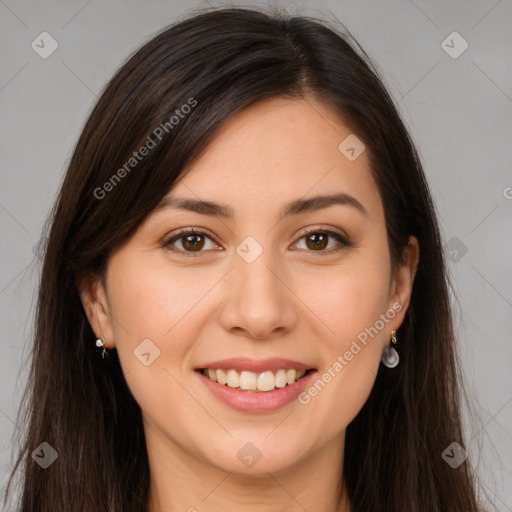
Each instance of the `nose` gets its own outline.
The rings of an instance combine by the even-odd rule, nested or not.
[[[249,263],[236,255],[233,269],[227,276],[225,284],[223,305],[220,314],[220,320],[224,329],[232,333],[238,333],[257,340],[263,340],[281,336],[292,330],[297,321],[298,317],[294,302],[294,294],[286,285],[286,275],[280,267],[268,257],[267,252],[263,252],[254,262]]]

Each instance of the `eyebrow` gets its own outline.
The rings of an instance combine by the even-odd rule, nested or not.
[[[281,211],[280,219],[290,216],[323,209],[335,205],[343,205],[352,207],[367,217],[368,213],[361,203],[354,197],[345,193],[337,193],[335,194],[318,195],[305,199],[298,199],[285,204]],[[169,208],[189,211],[204,215],[232,219],[235,213],[231,206],[210,201],[198,200],[190,198],[179,198],[166,196],[155,209],[160,210]]]

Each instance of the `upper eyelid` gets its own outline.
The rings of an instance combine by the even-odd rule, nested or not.
[[[216,243],[218,243],[215,235],[205,228],[201,228],[192,226],[188,226],[183,228],[178,229],[177,232],[167,237],[165,243],[169,243],[171,240],[186,236],[188,234],[203,234],[207,236],[212,239]]]

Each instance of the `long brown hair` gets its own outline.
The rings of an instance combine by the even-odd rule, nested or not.
[[[332,107],[366,145],[384,207],[390,254],[394,265],[400,265],[402,250],[411,234],[420,241],[420,259],[408,312],[399,332],[400,365],[393,369],[381,367],[369,399],[347,429],[344,465],[348,491],[355,511],[416,512],[478,512],[475,482],[469,459],[454,470],[440,455],[454,441],[464,446],[460,400],[461,390],[448,292],[449,285],[435,209],[416,149],[372,62],[353,38],[313,19],[232,8],[204,11],[163,30],[128,59],[107,85],[89,117],[76,146],[46,229],[48,239],[40,282],[30,376],[21,420],[27,425],[26,436],[9,484],[17,473],[21,473],[21,512],[144,511],[148,506],[149,468],[140,409],[127,387],[115,350],[105,360],[101,359],[75,284],[81,275],[103,276],[110,254],[128,239],[199,155],[226,121],[253,103],[276,96],[295,98],[314,96]],[[44,441],[58,453],[58,460],[43,470],[30,455]],[[155,144],[143,159],[129,160],[149,139]],[[168,121],[178,114],[179,122]]]

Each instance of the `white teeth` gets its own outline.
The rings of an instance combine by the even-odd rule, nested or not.
[[[288,369],[286,372],[286,378],[287,384],[293,384],[294,381],[295,383],[296,377],[296,370],[294,369]]]
[[[275,387],[275,379],[274,375],[272,371],[266,371],[259,374],[257,383],[257,387],[259,391],[272,391]]]
[[[266,392],[292,384],[301,378],[306,374],[306,370],[284,369],[280,369],[275,372],[269,370],[263,372],[257,373],[249,371],[243,371],[239,372],[233,369],[213,369],[209,368],[202,371],[203,375],[207,376],[209,379],[222,385],[226,385],[232,388],[240,388],[241,390]]]
[[[227,382],[227,376],[225,372],[221,369],[217,369],[216,372],[216,379],[214,378],[210,377],[212,381],[213,380],[217,380],[218,383],[222,385],[225,385]]]
[[[240,373],[239,388],[245,390],[256,390],[257,378],[255,373],[247,371],[243,371]],[[234,371],[236,370],[231,370]]]
[[[227,373],[227,385],[230,387],[235,388],[239,387],[240,377],[237,371],[232,369],[229,369]]]
[[[287,384],[286,379],[286,370],[282,369],[278,369],[276,373],[275,380],[275,385],[278,389],[283,387]]]

